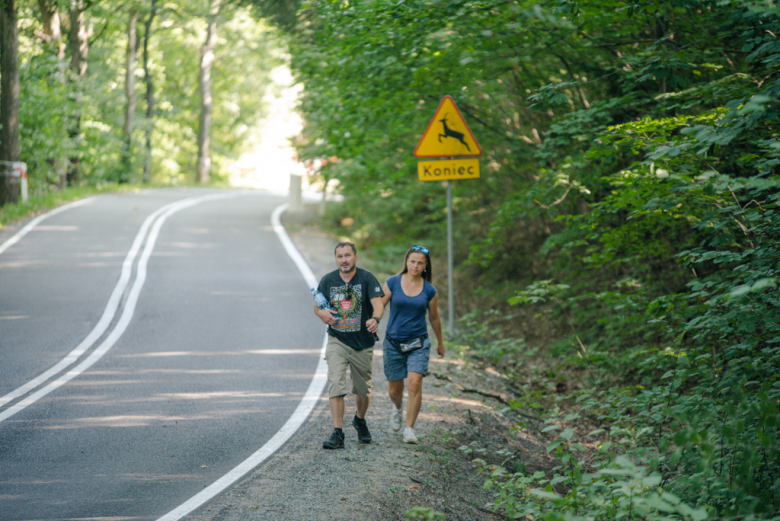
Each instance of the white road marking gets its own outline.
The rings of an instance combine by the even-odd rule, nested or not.
[[[137,274],[118,322],[107,338],[81,363],[46,386],[0,413],[0,422],[7,419],[74,378],[98,361],[119,339],[131,321],[137,301],[146,278],[146,266],[162,225],[169,216],[181,210],[208,200],[235,196],[237,194],[214,194],[212,195],[189,198],[162,207],[147,218],[144,222],[125,261],[123,268],[122,277],[127,276],[127,280],[121,278],[100,321],[87,338],[62,361],[54,367],[30,382],[2,398],[3,400],[12,395],[20,396],[70,365],[103,334],[112,320],[130,276],[130,268],[150,224],[156,218],[138,265]],[[19,391],[24,388],[28,388],[23,392]]]
[[[48,370],[11,392],[4,396],[0,397],[0,406],[5,404],[27,393],[71,365],[102,336],[112,321],[131,276],[133,263],[151,224],[161,214],[177,202],[162,207],[148,216],[142,224],[123,263],[120,278],[111,295],[100,320],[86,338],[64,358]]]
[[[0,246],[0,254],[15,244],[42,221],[50,217],[59,213],[82,205],[91,203],[94,199],[92,197],[83,199],[64,205],[39,216],[32,220],[13,236],[2,244]]]
[[[319,362],[306,394],[292,415],[277,433],[257,451],[226,474],[199,493],[175,509],[158,519],[158,521],[177,521],[213,498],[261,463],[282,446],[300,427],[308,417],[315,406],[326,384],[327,366],[324,357],[327,340],[326,333],[320,353]],[[309,288],[316,287],[317,281],[311,269],[293,244],[280,222],[280,215],[287,208],[286,204],[275,209],[271,217],[273,229],[287,252],[294,262],[303,276]]]

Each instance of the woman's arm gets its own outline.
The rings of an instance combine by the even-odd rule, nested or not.
[[[381,297],[383,308],[386,308],[388,303],[391,299],[392,293],[389,289],[387,282],[384,282],[382,290],[383,288],[384,295],[385,296]]]
[[[436,336],[438,341],[437,352],[440,358],[444,356],[445,350],[442,333],[441,324],[438,308],[438,292],[428,303],[429,320]]]

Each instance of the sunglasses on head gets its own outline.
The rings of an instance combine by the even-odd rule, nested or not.
[[[418,251],[423,253],[427,255],[429,252],[430,251],[426,248],[421,246],[415,245],[413,245],[411,249],[413,251],[418,252]]]

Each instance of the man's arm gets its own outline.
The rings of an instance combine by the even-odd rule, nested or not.
[[[324,324],[332,326],[336,324],[336,319],[330,310],[324,309],[326,310],[319,309],[315,304],[314,309],[315,314]]]
[[[384,306],[382,302],[382,297],[375,297],[370,300],[373,307],[373,317],[366,322],[366,326],[369,331],[373,333],[378,333],[378,322],[374,319],[381,319],[383,315],[384,310]]]

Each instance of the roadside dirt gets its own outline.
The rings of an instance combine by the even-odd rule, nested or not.
[[[327,451],[320,447],[332,430],[327,398],[323,397],[306,423],[280,450],[225,492],[187,517],[192,520],[402,520],[408,510],[416,506],[431,508],[445,514],[447,520],[492,520],[505,518],[486,507],[492,500],[491,493],[483,490],[484,478],[471,461],[478,456],[489,464],[498,464],[511,458],[511,465],[531,471],[546,467],[545,450],[546,442],[539,433],[541,425],[530,412],[508,411],[507,402],[514,397],[508,381],[491,369],[477,367],[450,351],[443,359],[433,358],[430,365],[431,374],[424,380],[422,409],[416,428],[421,443],[407,446],[390,427],[390,403],[383,371],[381,344],[376,344],[374,360],[374,387],[367,419],[374,441],[367,445],[359,444],[351,422],[355,408],[353,396],[348,395],[345,419],[345,450]],[[282,219],[292,239],[318,278],[334,269],[333,248],[338,239],[317,230],[310,214],[286,215]],[[525,426],[512,433],[518,422]]]

